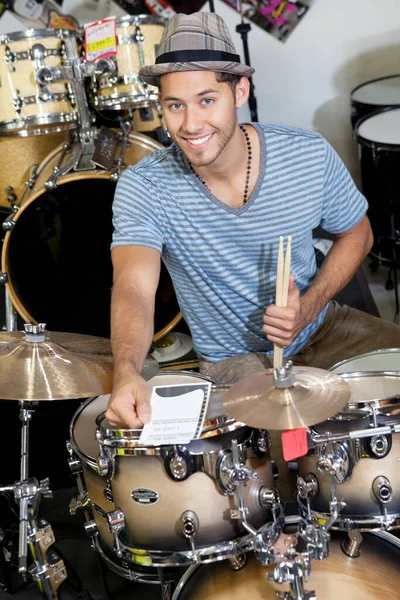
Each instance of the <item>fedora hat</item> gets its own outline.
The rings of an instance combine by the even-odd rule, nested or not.
[[[204,70],[228,73],[240,76],[249,77],[255,72],[253,68],[240,62],[240,56],[237,54],[227,26],[223,19],[215,13],[199,12],[188,15],[184,14],[174,15],[167,23],[157,50],[155,64],[142,67],[139,72],[140,78],[148,84],[157,86],[161,75],[173,72],[197,70]]]

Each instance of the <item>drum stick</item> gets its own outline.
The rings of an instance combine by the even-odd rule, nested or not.
[[[283,261],[283,238],[281,235],[278,253],[277,278],[276,287],[276,305],[279,306],[286,307],[288,299],[289,282],[291,262],[291,247],[292,237],[288,236],[285,258]],[[274,368],[281,368],[283,361],[283,347],[277,344],[274,344],[274,349],[273,364]]]
[[[276,295],[275,302],[276,306],[282,306],[282,292],[284,265],[283,242],[283,236],[280,236],[279,243],[277,263],[276,286]],[[280,351],[281,347],[277,344],[274,343],[274,347],[273,364],[274,368],[282,368],[282,355]]]

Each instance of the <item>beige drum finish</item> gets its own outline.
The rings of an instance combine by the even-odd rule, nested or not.
[[[340,550],[340,538],[338,534],[330,541],[328,558],[322,561],[312,560],[311,575],[305,586],[305,590],[314,590],[318,600],[400,600],[400,549],[390,542],[369,534],[364,536],[361,557],[351,559]],[[288,591],[288,586],[273,584],[266,580],[266,573],[272,571],[272,567],[263,567],[258,563],[253,555],[249,553],[247,566],[235,573],[230,567],[228,561],[199,567],[184,586],[181,593],[173,598],[179,600],[276,600],[276,591]]]
[[[353,456],[358,441],[344,442],[343,447],[348,451],[353,469],[350,477],[345,483],[337,484],[337,495],[347,503],[340,512],[343,517],[383,517],[382,508],[372,490],[373,481],[380,476],[386,477],[391,483],[393,490],[392,500],[386,505],[389,515],[400,515],[400,488],[398,484],[400,473],[400,433],[385,437],[391,446],[386,456],[377,459],[368,449],[368,438],[359,439],[361,458],[354,463]],[[377,400],[378,420],[383,426],[385,419],[395,420],[399,418],[396,414],[399,408],[395,402],[386,407],[383,399],[400,394],[400,373],[378,373],[372,372],[360,372],[340,374],[350,386],[351,390],[350,404],[356,410],[342,413],[338,419],[329,420],[313,428],[318,433],[338,433],[368,428],[370,424],[368,407],[364,403],[369,400]],[[329,513],[329,502],[331,501],[330,480],[328,476],[320,473],[317,467],[317,450],[308,455],[298,459],[299,475],[304,478],[310,472],[317,478],[319,486],[318,495],[310,500],[313,510]],[[357,409],[362,408],[364,412],[360,414]],[[382,407],[378,406],[382,399]]]
[[[27,31],[4,35],[0,37],[0,78],[1,82],[0,135],[34,135],[69,129],[77,126],[78,113],[72,102],[70,85],[66,80],[48,84],[44,91],[35,78],[38,69],[43,66],[55,68],[64,66],[65,49],[64,42],[67,36],[75,40],[75,32],[63,30],[27,30]],[[32,56],[32,48],[39,45],[44,49],[45,57],[39,61]],[[55,99],[46,100],[46,93],[55,95]],[[17,109],[19,101],[21,105],[19,112]]]
[[[161,17],[148,15],[122,17],[117,20],[117,75],[109,75],[95,76],[92,85],[92,91],[95,105],[100,109],[119,109],[146,107],[157,101],[158,95],[158,88],[143,83],[139,78],[138,73],[142,66],[155,63],[155,53],[162,36],[164,28],[165,19]],[[141,42],[136,39],[141,38]]]
[[[196,534],[196,547],[205,547],[241,537],[246,533],[237,522],[231,520],[229,511],[233,506],[233,498],[222,494],[213,478],[202,471],[196,472],[183,481],[174,481],[166,472],[163,461],[157,454],[157,448],[154,448],[154,456],[149,446],[147,455],[115,456],[115,474],[111,481],[112,490],[115,506],[123,511],[126,525],[123,540],[130,548],[166,551],[186,551],[190,549],[188,542],[181,533],[181,517],[184,512],[190,510],[195,512],[199,520],[199,529]],[[109,511],[115,507],[102,497],[99,477],[94,471],[95,462],[99,452],[95,434],[96,429],[95,418],[107,408],[109,395],[92,400],[74,417],[71,427],[71,441],[84,465],[84,475],[91,503],[97,501],[104,510]],[[247,464],[255,469],[261,481],[249,481],[244,490],[245,503],[249,510],[249,521],[256,529],[265,523],[268,514],[259,503],[260,486],[273,487],[272,465],[268,453],[262,458],[257,458],[250,447],[247,451]],[[229,447],[229,442],[233,437],[241,442],[248,438],[253,431],[237,423],[238,429],[220,435],[218,429],[203,434],[202,438],[187,445],[188,450],[199,455],[210,453],[216,460],[224,447]],[[171,375],[159,375],[150,380],[151,385],[161,385],[166,381],[170,384],[198,383],[205,379],[194,375],[178,373]],[[154,504],[139,504],[133,500],[132,491],[141,489],[151,490],[158,499]],[[220,397],[211,396],[206,419],[208,423],[223,413]],[[104,533],[104,521],[94,508],[94,517],[100,529],[100,533],[106,546],[110,547],[110,536]],[[106,487],[106,479],[103,478],[103,491]]]
[[[67,141],[69,133],[67,131],[56,133],[50,133],[45,136],[31,136],[23,138],[11,137],[4,137],[0,138],[0,151],[1,155],[0,170],[0,205],[10,207],[10,203],[7,198],[8,195],[6,191],[7,187],[11,186],[16,197],[16,203],[19,200],[26,184],[30,177],[32,167],[35,165],[39,166],[52,150],[56,149],[61,144]]]

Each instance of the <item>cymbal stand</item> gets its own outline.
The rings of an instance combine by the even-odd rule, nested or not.
[[[329,533],[321,526],[301,520],[299,525],[298,532],[286,540],[287,549],[283,552],[276,549],[275,544],[282,532],[279,522],[274,526],[262,527],[255,543],[255,553],[259,562],[264,565],[274,565],[274,572],[266,577],[277,584],[289,584],[291,592],[277,592],[277,596],[283,600],[316,600],[315,591],[307,591],[304,586],[311,572],[311,559],[322,560],[328,556],[328,544],[330,537]]]

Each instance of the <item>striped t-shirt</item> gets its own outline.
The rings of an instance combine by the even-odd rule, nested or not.
[[[262,330],[265,308],[275,301],[277,254],[280,236],[292,236],[292,256],[291,269],[300,292],[305,292],[316,274],[315,254],[312,242],[312,230],[319,225],[329,232],[341,233],[355,226],[366,212],[367,203],[355,185],[341,160],[326,140],[316,133],[285,126],[253,124],[259,136],[261,152],[260,171],[256,185],[247,203],[238,209],[228,206],[216,198],[190,170],[184,156],[176,145],[153,153],[125,171],[118,182],[113,207],[115,228],[112,246],[137,245],[150,247],[159,250],[171,276],[181,310],[191,332],[196,353],[209,361],[219,361],[235,355],[253,352],[271,354],[274,349]],[[316,321],[302,330],[290,347],[285,348],[285,356],[297,354],[323,321],[327,309],[326,305]]]

